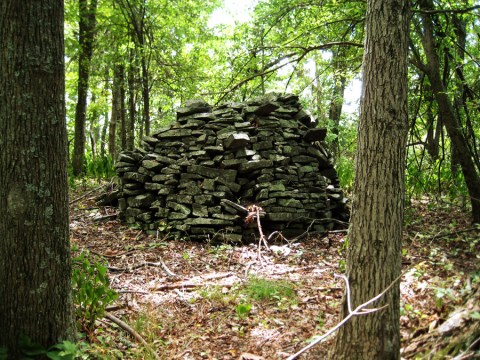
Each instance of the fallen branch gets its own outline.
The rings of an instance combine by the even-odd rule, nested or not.
[[[159,267],[169,276],[176,277],[177,275],[170,271],[168,268],[160,258],[160,262],[146,262],[128,267],[123,268],[108,266],[107,269],[113,272],[130,272],[137,269],[147,266]]]
[[[320,337],[314,340],[313,342],[306,346],[296,353],[287,358],[287,360],[293,360],[303,353],[324,340],[333,333],[341,327],[353,317],[356,316],[363,315],[379,311],[387,307],[388,305],[383,306],[379,308],[367,309],[366,307],[371,304],[380,299],[387,291],[391,289],[396,282],[399,281],[408,270],[406,270],[390,283],[390,285],[379,294],[373,298],[362,304],[358,306],[352,311],[351,303],[350,288],[349,284],[348,279],[345,275],[336,275],[336,277],[340,277],[346,282],[347,297],[348,315],[339,323]]]
[[[119,326],[132,336],[138,341],[151,353],[154,358],[160,360],[159,356],[137,332],[127,324],[112,314],[106,313],[104,317],[111,321]]]
[[[91,253],[95,255],[107,258],[116,258],[124,256],[133,254],[134,253],[136,249],[132,249],[134,250],[125,251],[121,253],[115,254],[109,255],[111,254],[104,254],[99,252],[93,251],[95,250],[90,250]]]
[[[263,209],[259,206],[253,205],[252,208],[256,215],[257,225],[259,233],[259,242],[258,253],[260,257],[261,255],[261,246],[263,242],[263,244],[268,251],[270,249],[269,248],[267,240],[263,232],[260,219],[260,214],[261,210],[263,213]]]
[[[191,283],[181,283],[179,284],[167,284],[159,286],[154,288],[153,291],[159,292],[162,291],[180,289],[184,290],[189,289],[194,289],[196,288],[205,286],[205,284],[201,283],[197,284]],[[230,288],[235,284],[223,284],[221,286],[226,288]]]
[[[81,200],[91,194],[98,190],[99,190],[110,185],[111,184],[104,184],[92,190],[73,200],[69,202],[69,205],[75,204],[77,202]]]
[[[281,275],[289,273],[304,271],[311,270],[317,268],[317,266],[313,266],[308,266],[296,268],[288,269],[271,273],[270,275],[274,275],[273,276],[277,275]]]
[[[233,273],[230,272],[222,274],[212,274],[207,277],[198,279],[203,281],[200,283],[186,282],[170,284],[159,285],[152,290],[156,291],[160,291],[176,289],[190,289],[205,286],[204,280],[205,281],[217,279],[228,277],[233,275]],[[233,284],[222,284],[221,287],[229,287],[233,286]]]
[[[112,220],[117,218],[117,214],[113,214],[111,215],[107,215],[95,217],[93,218],[93,222],[100,222],[105,221]]]
[[[480,231],[480,227],[479,226],[475,226],[470,228],[456,231],[446,233],[442,233],[435,235],[432,238],[431,236],[431,241],[441,238],[446,237],[452,236],[468,232],[475,231],[475,230]]]

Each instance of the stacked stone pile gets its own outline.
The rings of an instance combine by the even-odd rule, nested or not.
[[[331,156],[322,143],[327,130],[312,127],[311,118],[302,108],[296,95],[270,95],[245,103],[231,103],[212,108],[209,104],[199,100],[190,101],[177,111],[177,122],[172,126],[160,129],[151,136],[143,139],[141,148],[128,152],[121,153],[115,166],[121,182],[121,187],[117,196],[120,215],[128,223],[139,223],[145,231],[155,231],[159,226],[168,225],[175,234],[193,239],[213,239],[223,241],[248,241],[257,234],[256,221],[246,224],[247,206],[255,205],[263,208],[261,222],[264,233],[280,230],[284,236],[295,236],[308,230],[320,232],[333,227],[336,219],[345,221],[348,216],[342,191],[339,187]]]

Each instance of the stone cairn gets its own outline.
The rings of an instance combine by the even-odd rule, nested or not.
[[[198,240],[208,239],[223,242],[252,241],[258,234],[257,222],[250,212],[253,205],[261,208],[260,217],[263,234],[279,231],[285,237],[297,236],[306,232],[323,232],[334,227],[337,222],[348,220],[346,201],[340,188],[331,156],[323,143],[326,133],[325,129],[315,128],[310,116],[303,110],[296,95],[269,94],[263,97],[244,103],[232,103],[214,107],[201,100],[191,100],[177,110],[177,122],[171,126],[159,130],[151,136],[143,138],[141,148],[120,153],[115,167],[121,182],[119,190],[113,194],[106,194],[98,203],[105,204],[117,199],[120,217],[128,223],[139,223],[148,233],[153,233],[160,227],[167,227],[177,236]]]

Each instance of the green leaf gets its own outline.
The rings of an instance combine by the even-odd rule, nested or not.
[[[45,355],[48,351],[41,345],[32,341],[29,337],[25,335],[21,335],[19,341],[19,345],[21,349],[23,354],[30,356],[38,356]]]

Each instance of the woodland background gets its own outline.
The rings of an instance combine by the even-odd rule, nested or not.
[[[188,99],[201,97],[213,105],[229,101],[242,101],[272,91],[297,93],[320,125],[329,128],[328,138],[337,160],[337,168],[343,185],[347,190],[352,186],[357,114],[342,112],[346,87],[360,77],[365,7],[364,1],[330,2],[284,1],[267,1],[256,4],[248,21],[210,26],[212,13],[222,4],[218,1],[196,2],[138,1],[128,0],[114,1],[82,0],[66,2],[67,114],[73,174],[79,175],[82,171],[99,172],[100,162],[109,162],[120,150],[133,148],[142,136],[174,120],[175,109]],[[479,172],[478,115],[478,16],[474,4],[447,2],[427,3],[427,11],[432,19],[432,39],[426,39],[421,23],[419,5],[415,3],[410,35],[409,100],[410,133],[407,148],[407,199],[426,194],[460,200],[462,206],[467,204],[467,190],[459,167],[458,154],[450,144],[444,121],[445,114],[440,109],[425,65],[429,50],[436,52],[440,61],[437,69],[451,105],[460,122],[468,150]]]
[[[115,175],[112,165],[120,152],[138,146],[142,137],[175,121],[175,110],[189,99],[200,98],[213,105],[250,99],[269,92],[296,93],[320,126],[328,129],[327,141],[333,153],[342,187],[348,194],[353,190],[360,114],[348,108],[347,87],[361,80],[367,6],[376,1],[296,0],[265,0],[252,3],[251,16],[234,24],[214,22],[211,18],[222,5],[220,0],[195,1],[191,0],[66,0],[64,17],[68,178],[70,189],[70,239],[73,246],[73,299],[80,336],[77,343],[67,341],[47,349],[24,337],[17,351],[32,357],[41,355],[89,358],[255,358],[253,353],[269,358],[287,358],[337,324],[344,283],[333,275],[345,272],[348,238],[343,231],[310,237],[298,243],[294,238],[262,252],[261,246],[189,243],[183,239],[170,239],[168,226],[149,236],[116,220],[115,209],[94,204],[95,197]],[[446,1],[420,0],[411,2],[408,38],[408,141],[406,145],[405,210],[401,254],[404,273],[399,309],[402,355],[406,358],[476,358],[480,342],[479,299],[480,147],[479,141],[480,62],[479,5],[473,1]],[[29,236],[36,240],[37,233],[16,233],[6,217],[0,221],[0,230],[16,242],[0,241],[1,267],[10,271],[9,262],[22,259],[11,255],[10,243],[23,250],[33,277],[43,265],[36,253],[48,252],[41,241],[28,243]],[[0,178],[0,198],[18,201],[7,216],[30,215],[22,205],[26,196],[19,186],[10,191],[10,184],[28,179],[28,165],[20,178],[5,172]],[[0,314],[6,314],[13,299],[24,300],[14,292],[16,272],[0,274]],[[70,288],[69,260],[58,270],[64,287],[55,291],[55,299],[64,299]],[[11,164],[9,156],[24,156],[0,141],[1,164]],[[303,358],[325,358],[332,343],[330,339]],[[55,221],[57,207],[38,208],[39,214]],[[44,319],[56,319],[60,334],[66,333],[67,321],[41,314]],[[68,320],[68,300],[58,300],[62,315]],[[61,154],[63,143],[52,137],[57,155]],[[2,114],[2,130],[12,130]],[[39,178],[39,194],[49,182]],[[57,251],[69,259],[67,246]],[[39,325],[32,333],[45,338]],[[52,233],[46,221],[41,234]],[[11,77],[1,77],[2,83],[10,85]],[[66,203],[67,197],[60,194],[57,201]],[[67,231],[59,231],[60,238],[69,236]],[[7,351],[0,346],[0,359]],[[52,241],[61,248],[66,242]],[[42,303],[39,288],[37,305]]]

